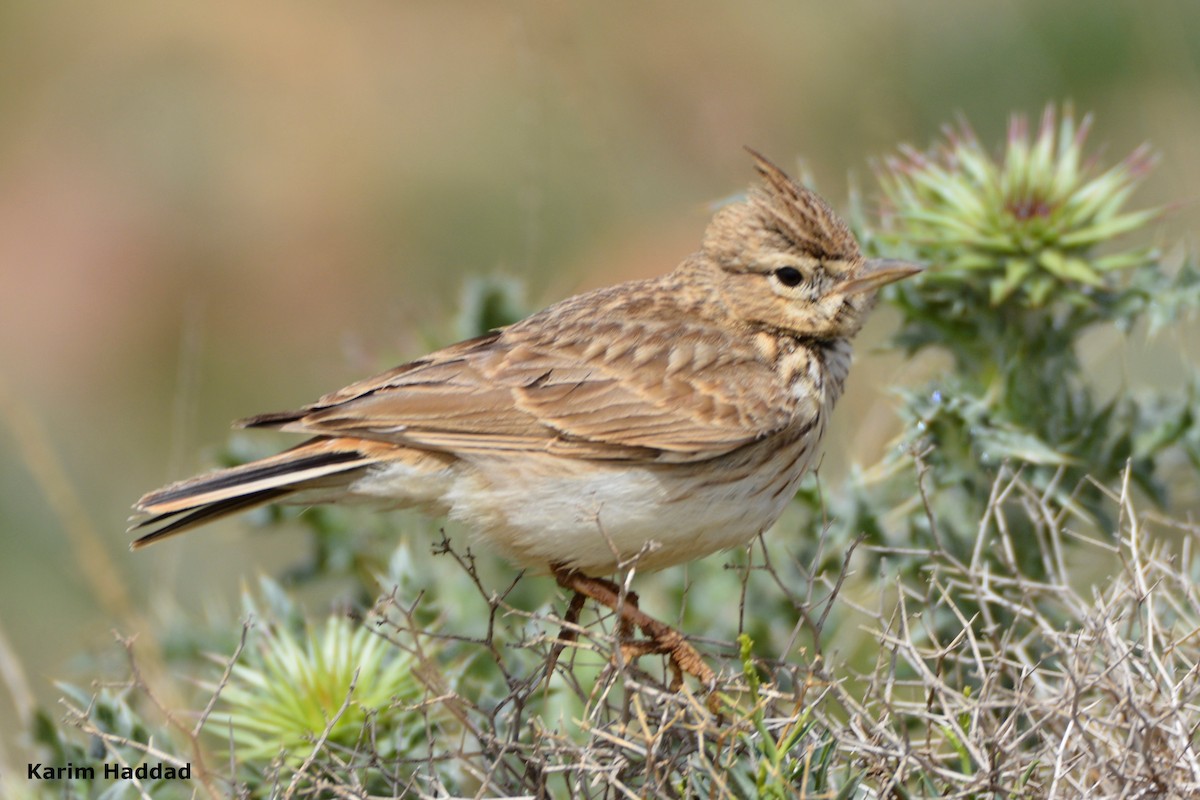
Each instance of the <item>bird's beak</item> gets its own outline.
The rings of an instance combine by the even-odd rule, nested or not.
[[[865,262],[861,269],[834,287],[835,291],[844,295],[857,294],[875,290],[886,285],[921,272],[924,266],[910,262],[887,259],[876,259]]]

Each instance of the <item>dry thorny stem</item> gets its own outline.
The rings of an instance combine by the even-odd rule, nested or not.
[[[693,691],[671,692],[661,657],[622,662],[619,625],[608,611],[573,625],[574,641],[558,640],[563,621],[557,615],[518,609],[508,602],[517,580],[498,591],[487,588],[469,551],[458,553],[446,538],[436,546],[464,570],[487,611],[485,634],[474,638],[430,629],[423,596],[403,602],[394,592],[381,598],[367,619],[375,631],[411,656],[427,695],[415,708],[426,725],[423,749],[380,762],[371,730],[349,751],[317,738],[300,772],[275,776],[289,796],[365,797],[363,774],[384,775],[390,794],[429,797],[450,794],[609,797],[741,797],[764,779],[784,781],[787,795],[811,796],[855,782],[878,798],[935,792],[951,798],[991,793],[1044,797],[1190,797],[1200,793],[1200,756],[1191,744],[1200,725],[1200,597],[1189,571],[1194,526],[1172,525],[1173,540],[1156,541],[1150,527],[1161,523],[1136,511],[1128,480],[1108,493],[1119,527],[1107,540],[1078,510],[1026,485],[1019,472],[1000,470],[970,558],[959,560],[935,544],[929,551],[830,542],[823,527],[811,568],[761,545],[743,571],[738,626],[746,620],[747,584],[760,574],[797,612],[775,642],[756,642],[755,651],[780,653],[777,659],[754,657],[758,688],[752,688],[735,645],[702,640],[701,651],[715,668],[728,713],[716,716]],[[829,634],[849,626],[867,632],[878,653],[873,666],[854,668],[829,646]],[[1031,527],[1043,547],[1040,578],[1021,573],[1014,530]],[[895,563],[919,563],[915,574],[899,570],[888,583],[860,565],[885,556]],[[108,745],[129,745],[96,728],[86,709],[74,709],[76,723]],[[186,728],[165,707],[162,712],[200,757],[199,726]],[[471,661],[475,679],[450,678],[447,665]],[[154,759],[177,760],[158,743],[139,748]],[[133,662],[136,688],[155,703]],[[208,715],[219,701],[215,694],[203,709]],[[216,691],[229,679],[235,652]],[[933,525],[933,504],[922,500]]]
[[[182,722],[175,713],[158,699],[157,695],[143,676],[134,649],[135,639],[114,634],[118,642],[125,650],[131,674],[129,685],[121,687],[132,689],[148,700],[186,743],[195,761],[197,780],[211,798],[218,798],[224,796],[218,789],[206,765],[204,757],[205,751],[198,734],[199,728],[191,729]],[[139,742],[103,729],[92,720],[92,708],[82,709],[64,700],[67,711],[67,719],[104,747],[105,760],[111,760],[123,767],[131,767],[121,749],[128,749],[141,753],[143,757],[181,768],[187,764],[187,760],[164,750],[152,742]],[[148,799],[147,791],[136,777],[131,780],[135,790]]]

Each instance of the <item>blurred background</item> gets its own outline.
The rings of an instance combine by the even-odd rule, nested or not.
[[[1097,116],[1092,140],[1110,162],[1149,140],[1162,158],[1133,205],[1179,204],[1152,234],[1165,246],[1191,241],[1200,219],[1200,5],[1190,2],[904,2],[701,4],[516,2],[315,4],[216,0],[204,4],[19,2],[0,5],[0,463],[0,617],[6,674],[19,666],[37,699],[53,710],[55,678],[88,681],[94,657],[112,658],[112,630],[128,635],[169,608],[237,608],[239,586],[296,559],[285,534],[252,535],[238,518],[134,556],[127,549],[128,507],[142,492],[212,466],[233,418],[305,404],[324,392],[450,341],[465,279],[499,273],[522,279],[534,308],[584,289],[665,272],[697,246],[712,203],[746,188],[754,177],[742,145],[750,144],[788,168],[805,167],[830,202],[844,208],[853,182],[873,201],[871,163],[905,141],[924,148],[960,112],[987,142],[1000,143],[1011,111],[1038,115],[1047,102],[1067,100]],[[899,358],[870,353],[892,321],[883,313],[873,319],[846,399],[827,442],[832,469],[874,457],[893,431],[887,386],[905,380]],[[1183,337],[1147,364],[1111,339],[1091,357],[1118,392],[1140,381],[1168,380],[1198,349]],[[21,710],[0,690],[0,720]]]

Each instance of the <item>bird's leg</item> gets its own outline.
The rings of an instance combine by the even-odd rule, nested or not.
[[[579,592],[573,592],[572,598],[566,611],[559,634],[548,656],[545,675],[548,681],[564,649],[578,640],[578,620],[588,596]],[[659,652],[652,642],[633,642],[634,626],[626,617],[620,617],[618,623],[618,636],[625,659],[630,660],[644,654]],[[631,604],[634,608],[638,608],[638,598],[635,592],[626,592],[625,602]],[[611,588],[615,592],[619,592],[619,588],[614,583]]]
[[[587,599],[586,595],[576,592],[573,596],[567,609],[559,635],[548,656],[545,678],[547,682],[553,674],[556,664],[566,646],[578,640],[578,631],[577,624],[583,607]]]
[[[635,632],[633,623],[626,617],[622,615],[618,617],[617,629],[618,639],[624,646],[636,647],[638,643],[634,641]],[[626,591],[623,602],[637,611],[639,608],[639,598],[636,592]],[[620,597],[620,586],[613,582],[607,582],[615,593]]]
[[[667,654],[673,671],[672,690],[678,690],[682,685],[683,673],[695,676],[705,688],[715,685],[715,675],[692,646],[687,642],[679,631],[645,614],[636,606],[636,596],[631,603],[628,594],[623,601],[619,585],[605,579],[591,577],[566,569],[555,569],[554,574],[560,586],[595,600],[618,614],[621,626],[628,628],[634,626],[642,630],[650,640],[642,642],[622,642],[622,655],[631,660],[642,655],[657,653]]]

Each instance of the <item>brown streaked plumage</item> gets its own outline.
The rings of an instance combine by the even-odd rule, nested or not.
[[[763,183],[744,200],[722,208],[707,227],[701,249],[661,278],[631,282],[569,298],[507,328],[455,345],[332,393],[297,411],[259,415],[239,424],[306,434],[311,439],[272,458],[178,482],[140,498],[136,528],[152,529],[133,543],[135,549],[229,513],[275,501],[306,503],[363,500],[418,508],[464,520],[482,540],[520,565],[554,573],[563,585],[606,602],[612,585],[596,578],[634,559],[642,570],[665,567],[744,543],[775,522],[811,462],[849,368],[851,340],[866,319],[878,287],[918,271],[913,265],[865,260],[850,230],[823,200],[751,150]],[[642,628],[687,672],[712,677],[677,634],[669,645],[635,608],[623,617]]]

